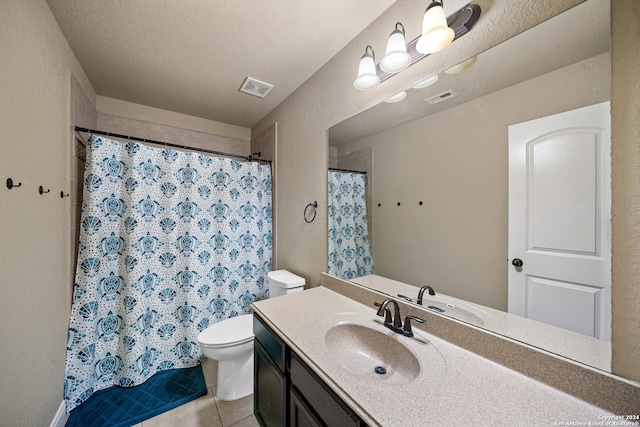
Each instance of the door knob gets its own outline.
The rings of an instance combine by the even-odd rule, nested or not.
[[[521,267],[523,266],[523,262],[522,260],[518,258],[514,258],[512,261],[512,265],[516,267]]]

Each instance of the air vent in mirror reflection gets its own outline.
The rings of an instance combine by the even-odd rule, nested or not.
[[[454,91],[450,90],[448,90],[444,92],[434,96],[424,100],[428,103],[431,105],[434,105],[446,100],[449,99],[456,97],[457,95]]]

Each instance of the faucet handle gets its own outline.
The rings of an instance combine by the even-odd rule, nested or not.
[[[403,328],[403,335],[407,336],[408,337],[412,337],[414,336],[411,325],[411,320],[413,320],[419,323],[425,323],[424,319],[409,315],[405,317],[405,320]]]

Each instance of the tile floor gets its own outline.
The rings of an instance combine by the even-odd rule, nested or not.
[[[253,395],[231,402],[217,400],[214,396],[217,379],[217,362],[207,359],[202,365],[204,375],[208,390],[207,395],[179,407],[138,424],[132,427],[253,427],[259,426],[253,414]]]

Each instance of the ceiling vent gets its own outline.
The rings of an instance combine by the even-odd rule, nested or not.
[[[273,88],[273,85],[266,83],[250,77],[246,77],[244,81],[239,90],[241,92],[245,93],[262,98],[265,98]]]
[[[431,105],[434,105],[449,99],[456,97],[457,95],[454,91],[450,90],[447,91],[442,93],[434,96],[424,100],[428,103]]]

